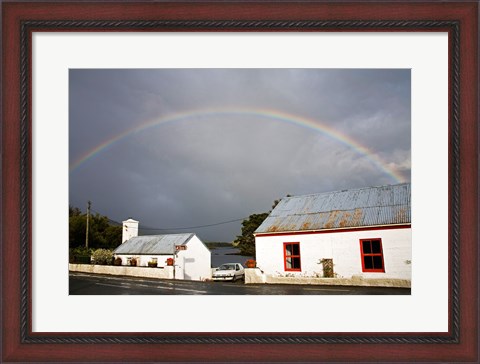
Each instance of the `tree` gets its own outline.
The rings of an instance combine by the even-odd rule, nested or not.
[[[242,221],[242,235],[238,236],[234,242],[240,250],[241,255],[251,256],[255,256],[255,239],[253,233],[261,224],[267,217],[270,213],[262,213],[260,214],[254,214],[250,215],[247,219]]]
[[[120,226],[115,226],[111,225],[106,228],[105,233],[105,238],[107,243],[105,248],[109,248],[113,249],[117,247],[121,244],[122,240],[122,227]]]
[[[115,248],[121,244],[122,230],[122,226],[114,226],[110,224],[110,219],[97,213],[97,214],[90,216],[89,227],[89,248],[102,248],[111,249]],[[75,207],[69,206],[69,244],[70,248],[85,247],[86,229],[86,214],[82,214],[81,210]]]
[[[255,256],[255,239],[253,234],[255,231],[263,222],[280,201],[281,200],[275,200],[270,211],[265,213],[255,214],[250,215],[247,219],[243,220],[242,225],[242,234],[235,239],[234,243],[240,250],[241,255],[251,256]],[[286,197],[290,197],[289,193]]]
[[[86,215],[81,213],[77,208],[70,208],[69,210],[70,214],[69,219],[69,247],[74,248],[78,247],[85,246],[86,224]]]
[[[82,214],[80,209],[76,207],[70,206],[69,207],[69,217],[78,216],[80,216]]]

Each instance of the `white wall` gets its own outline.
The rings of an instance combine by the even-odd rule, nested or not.
[[[126,241],[133,237],[137,237],[138,235],[138,230],[139,222],[135,220],[131,219],[127,219],[129,220],[123,221],[122,232],[122,244]]]
[[[141,267],[148,266],[148,262],[152,260],[152,258],[157,258],[157,266],[162,267],[166,266],[166,258],[175,258],[175,275],[176,279],[180,279],[204,281],[211,278],[211,253],[209,250],[197,236],[194,236],[186,243],[187,249],[178,251],[176,256],[172,255],[115,255],[115,257],[120,257],[122,260],[122,265],[127,265],[128,258],[133,258],[134,256],[137,260],[137,266]]]
[[[157,267],[163,267],[167,266],[166,262],[167,258],[172,258],[175,256],[171,255],[115,255],[115,258],[120,257],[122,260],[122,265],[128,265],[127,263],[129,258],[134,258],[138,261],[136,266],[141,267],[143,267],[148,266],[148,262],[152,260],[153,258],[157,258]]]
[[[412,252],[410,227],[401,229],[391,229],[364,231],[355,231],[328,233],[321,233],[274,236],[256,236],[256,254],[257,266],[268,275],[280,277],[285,276],[323,277],[323,266],[320,261],[324,258],[333,258],[335,278],[344,278],[360,277],[364,278],[401,279],[411,280],[411,258]],[[382,238],[385,273],[362,273],[362,267],[360,247],[360,239]],[[284,242],[300,242],[301,272],[295,272],[285,271],[283,246]]]
[[[197,280],[202,281],[211,278],[211,252],[195,234],[186,244],[187,248],[186,250],[177,251],[177,261],[183,260],[184,264],[184,279],[191,280]]]

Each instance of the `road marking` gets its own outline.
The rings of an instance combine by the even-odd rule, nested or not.
[[[94,283],[95,285],[106,286],[118,288],[124,288],[124,287],[116,285],[111,284],[99,283]]]
[[[342,289],[337,289],[319,288],[303,288],[304,290],[317,291],[325,291],[342,292],[350,292],[350,290]]]
[[[141,284],[135,284],[134,286],[123,283],[122,282],[120,286],[118,285],[109,284],[103,283],[95,283],[95,285],[106,286],[118,288],[125,288],[127,285],[129,288],[144,287],[153,289],[157,288],[158,289],[170,290],[181,291],[185,291],[199,293],[204,293],[202,294],[209,293],[206,291],[190,289],[186,289],[170,287],[166,287],[156,286],[157,287]]]
[[[155,288],[167,290],[184,291],[200,293],[209,293],[206,291],[190,289],[187,289],[171,287],[166,287],[158,286]]]
[[[188,288],[188,282],[178,281],[163,281],[159,282],[155,280],[139,279],[135,277],[128,278],[124,277],[106,276],[101,276],[107,283],[100,283],[97,279],[99,278],[89,274],[85,274],[78,272],[74,273],[70,273],[71,276],[84,277],[93,280],[94,285],[113,287],[123,289],[130,289],[138,287],[162,290],[167,290],[180,292],[183,291],[195,294],[216,294],[206,290]],[[274,288],[274,286],[264,285],[235,284],[224,282],[215,282],[212,286],[228,288],[234,288],[235,287],[244,289],[243,295],[249,295],[248,291],[257,290],[264,290],[269,291],[269,287]],[[342,289],[330,288],[323,286],[301,286],[295,287],[305,291],[323,292],[356,292],[356,289]],[[191,284],[196,284],[200,282],[194,282]],[[280,287],[284,288],[288,290],[288,287]]]

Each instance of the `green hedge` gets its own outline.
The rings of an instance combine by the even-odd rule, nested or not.
[[[72,261],[73,259],[72,263],[81,264],[90,264],[91,262],[91,257],[89,256],[74,255]]]

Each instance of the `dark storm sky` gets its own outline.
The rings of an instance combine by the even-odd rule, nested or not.
[[[171,232],[194,232],[205,241],[232,241],[241,231],[241,222],[218,224],[227,221],[240,219],[251,214],[269,211],[274,200],[289,194],[297,195],[409,181],[411,165],[411,87],[410,70],[234,69],[164,69],[112,70],[72,69],[69,75],[69,204],[85,210],[88,199],[92,202],[92,209],[118,222],[130,217],[140,221],[140,227],[159,228],[166,230],[142,230],[143,234]],[[213,227],[193,227],[217,224]]]

